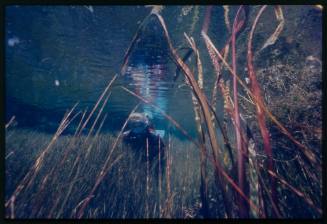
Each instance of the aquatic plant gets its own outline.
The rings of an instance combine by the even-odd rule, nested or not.
[[[277,42],[283,30],[285,20],[281,6],[275,6],[274,10],[278,25],[259,50],[254,53],[253,38],[259,19],[269,6],[263,6],[250,18],[246,6],[240,6],[235,12],[233,24],[230,23],[231,8],[224,5],[224,22],[229,35],[222,49],[218,50],[209,35],[211,17],[213,6],[206,6],[203,24],[200,31],[209,59],[199,49],[200,41],[190,36],[198,23],[198,12],[194,11],[190,34],[184,33],[185,41],[190,47],[185,57],[179,55],[180,48],[175,48],[164,18],[161,12],[165,9],[161,6],[149,6],[153,8],[140,24],[125,53],[120,74],[115,75],[106,87],[89,113],[85,111],[75,112],[76,104],[66,113],[54,135],[41,137],[32,132],[22,132],[11,130],[14,117],[6,124],[6,168],[9,178],[6,184],[6,218],[12,218],[177,218],[283,218],[297,216],[288,211],[288,206],[294,202],[305,208],[310,217],[321,217],[321,154],[308,147],[308,141],[300,141],[285,117],[283,110],[266,99],[265,95],[272,95],[266,87],[272,83],[259,82],[264,74],[256,69],[254,55],[259,55]],[[129,113],[135,112],[141,102],[147,104],[156,109],[189,141],[184,142],[168,134],[168,142],[165,154],[158,157],[159,171],[150,166],[148,140],[145,148],[146,162],[142,162],[140,155],[121,143],[121,136],[130,118],[129,115],[116,135],[101,134],[101,129],[107,117],[103,112],[105,106],[110,103],[110,96],[114,89],[113,84],[120,75],[124,75],[131,55],[150,17],[156,19],[162,28],[170,56],[178,71],[184,75],[184,81],[191,91],[192,103],[197,131],[197,138],[193,138],[177,120],[159,107],[156,103],[123,86],[118,87],[141,101]],[[212,64],[215,77],[210,96],[205,93],[204,84],[203,64],[205,60]],[[246,61],[247,71],[245,78],[240,76],[238,60],[241,56],[237,41],[246,35],[247,39],[243,47],[246,51]],[[274,142],[276,136],[289,144],[290,151],[297,153],[294,158],[285,159],[286,152],[275,151],[281,146]],[[69,136],[61,136],[64,130],[80,116],[74,135]],[[21,158],[23,147],[16,147],[20,139],[27,139],[23,149],[32,152],[32,157],[25,156]],[[17,169],[19,161],[26,159],[29,163],[24,170]],[[161,175],[160,159],[166,158],[165,174]],[[220,101],[222,105],[222,115],[217,114],[217,105]],[[289,99],[300,96],[295,87]],[[315,128],[308,125],[302,133],[309,132]],[[195,59],[195,65],[186,60],[193,55]],[[10,176],[13,171],[20,173],[16,178]],[[188,14],[193,8],[185,8],[183,13]],[[309,101],[301,98],[305,105],[310,105]],[[282,105],[288,109],[290,100]],[[81,134],[90,126],[86,135]],[[294,179],[287,172],[294,173]],[[249,23],[249,31],[245,30]],[[228,87],[232,81],[232,88]]]

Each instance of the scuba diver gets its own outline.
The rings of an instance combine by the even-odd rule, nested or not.
[[[130,115],[130,119],[127,125],[126,129],[128,130],[123,133],[123,141],[131,145],[132,145],[133,148],[137,150],[141,147],[146,147],[147,143],[149,148],[154,148],[158,149],[154,151],[160,150],[159,149],[159,147],[164,148],[165,146],[161,137],[159,133],[155,130],[153,125],[150,121],[148,115],[144,113],[133,113]],[[148,143],[145,142],[148,141]],[[150,150],[153,151],[155,150]]]
[[[168,101],[167,103],[168,90],[169,90],[167,81],[169,78],[167,75],[167,55],[168,43],[164,40],[163,31],[158,24],[157,20],[149,19],[142,31],[142,35],[140,35],[136,41],[136,44],[126,69],[122,69],[125,79],[129,86],[140,96],[153,102],[158,106],[159,110],[147,104],[143,104],[140,112],[131,114],[123,135],[123,141],[127,144],[131,146],[132,150],[142,153],[143,159],[147,159],[151,162],[158,161],[159,157],[163,168],[165,164],[165,145],[163,141],[167,124],[167,122],[159,111],[167,111]],[[157,125],[155,130],[154,123]]]
[[[149,161],[151,165],[152,163],[158,164],[159,158],[160,156],[161,173],[163,174],[165,171],[166,160],[165,159],[165,145],[162,138],[162,134],[160,130],[155,130],[154,127],[149,118],[149,115],[145,113],[132,113],[126,127],[127,131],[123,132],[123,141],[128,145],[134,150],[141,153],[142,161]],[[155,174],[158,174],[159,168],[156,164],[155,169]]]
[[[165,127],[167,123],[158,110],[146,104],[142,104],[140,111],[131,114],[128,122],[123,134],[123,142],[131,147],[131,149],[139,154],[144,162],[148,160],[154,171],[155,177],[159,174],[164,175],[166,166],[164,137],[165,133]],[[128,67],[126,77],[127,81],[134,89],[137,94],[147,99],[152,99],[161,110],[166,111],[167,107],[167,100],[165,90],[162,90],[163,81],[162,81],[165,71],[162,65],[158,64],[150,65],[140,63],[135,66]],[[160,161],[160,167],[159,164],[159,159]]]
[[[158,145],[160,141],[160,147],[164,147],[163,138],[165,134],[165,130],[155,130],[153,122],[154,121],[153,116],[155,116],[157,122],[157,126],[159,121],[163,119],[158,111],[149,105],[143,104],[142,107],[141,112],[137,113],[132,113],[124,133],[124,141],[132,146],[136,151],[141,147],[145,146],[147,137],[150,148],[156,148],[158,153]],[[128,68],[127,76],[130,78],[130,82],[134,87],[137,94],[145,98],[149,99],[149,98],[153,99],[160,108],[165,111],[167,104],[165,95],[162,95],[162,90],[159,88],[162,83],[161,77],[163,76],[164,69],[159,65],[154,65],[150,66],[139,64],[137,66]],[[163,128],[163,124],[159,125],[159,127]]]

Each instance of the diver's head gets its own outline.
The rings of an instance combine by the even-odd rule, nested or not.
[[[149,120],[152,120],[153,118],[152,112],[148,111],[144,112],[145,117]]]

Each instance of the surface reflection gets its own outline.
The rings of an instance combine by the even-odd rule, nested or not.
[[[129,77],[129,81],[128,85],[132,87],[137,94],[154,103],[162,110],[166,112],[167,110],[167,94],[168,88],[167,83],[165,80],[166,70],[163,64],[147,65],[143,64],[139,64],[134,67],[128,67],[126,75]],[[147,104],[142,104],[142,112],[147,114],[151,119],[158,118],[162,116],[159,110]]]
[[[158,25],[156,20],[151,20],[148,24],[140,38],[137,40],[137,44],[131,56],[131,60],[125,75],[128,87],[129,86],[140,96],[152,102],[156,105],[163,111],[167,113],[168,108],[169,84],[173,80],[169,73],[167,55],[167,44],[162,31]],[[140,112],[147,114],[151,120],[153,120],[156,126],[160,128],[165,128],[163,115],[159,110],[147,104],[143,104],[141,107]]]

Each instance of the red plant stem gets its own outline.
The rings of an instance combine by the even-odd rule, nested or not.
[[[214,109],[215,107],[215,100],[217,92],[217,86],[219,85],[221,91],[224,96],[224,89],[221,83],[219,82],[221,77],[221,66],[219,63],[219,59],[212,48],[208,43],[209,42],[205,41],[206,46],[208,50],[209,55],[212,61],[216,74],[216,78],[214,86],[212,93],[211,102],[211,103]],[[206,10],[206,13],[203,26],[201,32],[207,34],[210,23],[210,21],[212,6],[208,6]],[[237,37],[238,34],[241,29],[244,25],[245,24],[244,20],[240,20],[237,24],[235,28],[235,36]],[[229,37],[224,47],[222,48],[221,53],[225,57],[226,50],[228,46],[232,40],[232,37]],[[230,114],[231,116],[232,118],[232,114]]]
[[[172,45],[165,23],[163,19],[159,13],[153,13],[158,19],[164,31],[165,37],[168,43],[170,51],[174,57],[174,61],[182,70],[185,75],[192,86],[194,92],[201,106],[202,111],[204,115],[205,121],[206,121],[209,134],[210,142],[213,150],[212,151],[213,156],[212,161],[215,167],[215,170],[218,175],[226,178],[227,182],[231,184],[231,185],[246,201],[250,206],[258,212],[260,210],[253,203],[242,191],[228,174],[224,171],[220,165],[217,160],[217,155],[220,150],[214,130],[211,122],[211,118],[209,109],[209,105],[206,97],[197,84],[191,71],[188,67],[177,54],[176,51]],[[127,89],[122,87],[122,88],[136,96],[146,102],[150,103],[150,102],[143,99],[139,96]],[[223,196],[225,193],[225,189],[222,188]],[[224,196],[225,202],[228,199]],[[152,107],[154,105],[151,102]],[[202,31],[202,36],[204,33]]]
[[[236,73],[234,73],[229,65],[224,59],[222,55],[216,48],[207,34],[202,32],[201,34],[208,45],[208,46],[213,47],[212,48],[219,58],[224,64],[231,74],[232,75],[237,77],[238,81],[241,85],[249,94],[257,104],[259,104],[260,108],[265,112],[278,127],[281,131],[284,134],[293,142],[298,146],[300,147],[301,151],[305,157],[304,158],[313,163],[310,165],[317,164],[317,160],[313,153],[311,152],[309,148],[297,141],[287,130],[271,113],[265,106],[262,101],[260,103],[244,83],[239,77]],[[265,213],[260,213],[260,217],[265,217]],[[275,178],[280,179],[279,177],[275,175]],[[319,171],[320,171],[320,167],[316,167]],[[272,173],[268,171],[268,172],[271,176]],[[261,167],[264,169],[263,165]],[[290,183],[289,186],[291,186]]]
[[[223,176],[226,180],[239,195],[244,199],[253,210],[258,214],[260,218],[265,218],[265,215],[261,213],[260,214],[260,210],[251,200],[238,186],[235,182],[224,170],[217,161],[214,160],[214,158],[209,158],[215,168],[215,172],[216,172]]]
[[[259,105],[262,110],[266,113],[273,123],[275,123],[281,132],[289,138],[292,142],[298,146],[301,153],[303,154],[306,161],[320,172],[321,168],[320,161],[312,151],[312,150],[294,138],[291,134],[284,126],[269,110],[264,104],[263,102],[258,101],[254,95],[244,82],[242,81],[238,75],[232,71],[232,69],[221,54],[214,45],[209,37],[206,33],[202,32],[201,34],[205,41],[210,46],[220,59],[233,77],[235,75],[239,83],[248,94],[252,97],[253,101]]]
[[[215,102],[217,90],[217,86],[219,83],[219,82],[221,75],[221,68],[219,64],[217,56],[215,55],[213,51],[205,41],[206,46],[208,50],[209,55],[213,63],[214,69],[216,73],[216,78],[214,86],[212,93],[211,102],[214,108],[215,108]],[[210,24],[210,20],[211,16],[212,6],[207,6],[205,14],[205,17],[204,22],[202,28],[202,32],[207,33]]]
[[[241,133],[240,118],[238,104],[238,99],[237,80],[235,76],[233,78],[233,89],[234,111],[235,130],[236,140],[237,151],[238,177],[238,184],[240,188],[243,192],[246,192],[245,181],[245,170],[244,157],[242,151],[246,152],[245,151],[245,148],[241,138]],[[236,72],[236,31],[237,21],[239,20],[240,14],[244,6],[240,6],[235,17],[232,30],[232,69],[235,74]],[[241,218],[245,218],[248,217],[249,212],[243,198],[239,196],[239,214]]]
[[[263,101],[259,84],[256,78],[256,75],[254,70],[253,61],[252,44],[253,34],[257,23],[260,17],[267,6],[265,4],[259,11],[255,19],[251,29],[249,38],[248,42],[247,57],[247,63],[249,76],[251,85],[251,89],[253,94],[259,102],[263,104]],[[265,114],[258,103],[256,104],[257,118],[259,127],[263,140],[264,151],[267,155],[268,159],[268,170],[272,172],[274,171],[274,162],[272,158],[272,150],[270,142],[270,134],[266,126],[265,119]],[[271,186],[271,191],[272,199],[277,206],[277,202],[276,181],[272,175],[270,178]]]
[[[237,89],[237,80],[235,75],[233,80],[234,96],[234,106],[235,104],[234,114],[230,109],[229,114],[234,122],[237,142],[238,156],[238,184],[242,191],[246,193],[245,184],[246,180],[245,179],[244,159],[245,147],[242,146],[240,120],[238,108]],[[221,50],[225,52],[225,50],[231,41],[232,45],[233,72],[236,73],[236,55],[235,42],[236,36],[241,29],[244,24],[245,24],[244,20],[239,21],[239,17],[242,10],[244,6],[241,6],[238,11],[234,21],[233,28],[232,36],[228,40],[225,47]],[[206,40],[205,42],[206,46],[208,50],[211,60],[212,60],[217,77],[215,82],[215,86],[212,93],[212,104],[215,104],[216,86],[219,85],[221,91],[224,96],[224,90],[223,83],[219,82],[221,73],[221,67],[217,55],[215,55],[214,51],[210,46]],[[248,217],[248,208],[243,198],[239,194],[240,217]],[[206,13],[205,21],[202,30],[203,33],[207,33],[209,24],[210,13],[211,8],[208,7]]]
[[[237,185],[233,180],[223,169],[215,159],[215,156],[211,157],[208,157],[217,169],[216,172],[220,174],[225,177],[228,183],[234,188],[236,192],[241,195],[244,199],[252,208],[258,212],[259,210],[247,196],[241,191]],[[149,104],[155,108],[160,108],[158,107],[157,107],[152,103],[148,101],[140,96],[139,96],[133,92],[123,87],[121,87],[125,90],[138,98],[144,102]],[[172,122],[173,122],[174,125],[176,125],[176,122],[170,117],[162,111],[161,112],[162,114]],[[169,152],[168,161],[167,163],[170,167],[171,161],[170,163],[171,158],[170,151]],[[168,167],[167,175],[169,176],[170,174],[170,168]],[[201,147],[193,140],[191,141],[199,147]],[[169,188],[168,192],[170,192],[170,184],[166,183]],[[177,128],[181,127],[178,124]],[[170,143],[169,145],[169,151],[170,149]]]

